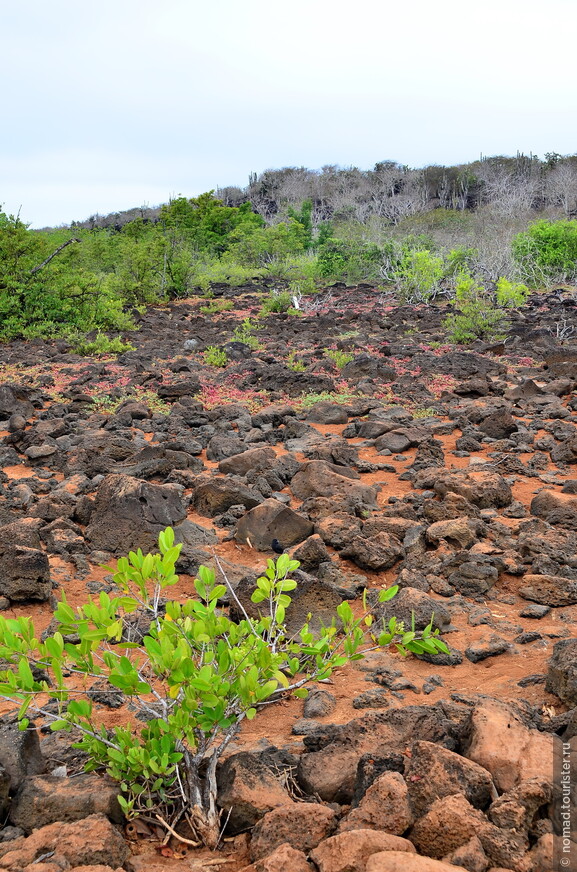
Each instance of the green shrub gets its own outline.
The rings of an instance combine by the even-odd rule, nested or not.
[[[354,354],[337,349],[328,349],[324,352],[326,356],[333,360],[333,361],[339,370],[341,369],[354,358]]]
[[[433,254],[427,250],[407,251],[396,274],[397,285],[401,302],[413,304],[427,301],[439,290],[440,284],[445,272],[445,268],[443,258]]]
[[[548,221],[540,220],[533,224],[523,233],[518,234],[512,241],[513,256],[519,267],[524,279],[532,286],[559,281],[573,281],[577,276],[577,221],[573,220]]]
[[[478,339],[495,340],[502,338],[505,322],[503,312],[495,307],[491,298],[482,285],[471,275],[461,274],[456,281],[455,294],[455,305],[457,312],[449,315],[443,323],[451,341],[460,344],[467,344]]]
[[[522,306],[525,302],[530,292],[527,286],[518,282],[512,282],[501,276],[496,283],[496,299],[499,306],[510,308]]]
[[[204,352],[204,361],[206,365],[222,368],[226,366],[228,362],[228,357],[226,351],[215,346],[209,346]]]
[[[258,329],[258,324],[254,323],[250,318],[244,318],[240,326],[239,324],[233,331],[233,339],[246,345],[255,350],[261,346],[258,338],[255,333]]]
[[[226,311],[231,311],[234,307],[234,302],[231,300],[216,299],[211,301],[207,304],[200,307],[200,311],[204,314],[215,314]]]
[[[274,291],[262,302],[261,313],[264,314],[288,312],[292,306],[292,294],[288,291]]]
[[[237,732],[243,718],[252,719],[263,705],[288,692],[304,696],[307,683],[328,678],[334,669],[362,657],[366,634],[370,634],[369,648],[394,646],[402,653],[435,653],[448,651],[431,624],[419,633],[392,618],[378,628],[367,609],[356,619],[348,602],[342,602],[331,625],[313,629],[306,623],[297,633],[287,631],[285,619],[297,583],[288,577],[300,564],[285,554],[268,563],[265,573],[258,578],[251,601],[262,608],[258,618],[250,618],[238,600],[241,618],[237,623],[228,618],[219,604],[225,595],[237,599],[224,574],[224,584],[216,584],[214,571],[202,566],[194,583],[196,597],[179,601],[160,598],[179,581],[174,569],[182,546],[174,544],[174,533],[169,527],[159,535],[159,553],[145,555],[139,550],[118,561],[114,581],[121,594],[111,596],[105,592],[74,610],[63,597],[55,612],[57,629],[42,642],[31,618],[0,618],[0,655],[6,666],[0,673],[0,695],[20,705],[18,717],[21,730],[29,726],[28,716],[42,716],[53,730],[79,730],[82,738],[73,744],[88,754],[87,771],[103,768],[121,785],[120,805],[128,819],[142,813],[170,829],[169,821],[186,820],[198,841],[214,849],[220,835],[216,777],[217,762]],[[99,724],[97,711],[81,689],[81,676],[100,678],[124,694],[137,719],[109,730]],[[134,635],[135,618],[149,626],[142,638]],[[379,592],[380,603],[392,599],[398,587]],[[44,707],[47,693],[56,705]]]
[[[72,346],[76,352],[82,355],[94,355],[121,354],[127,351],[134,350],[134,345],[124,341],[119,337],[110,338],[99,332],[94,339],[90,340],[81,337],[71,340]]]
[[[302,372],[306,371],[307,367],[305,363],[301,361],[296,360],[296,356],[297,352],[294,350],[290,352],[287,358],[287,368],[295,372]]]

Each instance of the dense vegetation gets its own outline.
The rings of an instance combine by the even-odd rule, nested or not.
[[[109,347],[99,331],[131,329],[134,308],[195,293],[208,294],[220,283],[238,286],[269,276],[279,291],[263,301],[263,312],[299,309],[299,300],[322,284],[337,280],[395,288],[402,302],[423,303],[441,295],[454,300],[454,313],[446,320],[449,337],[461,343],[498,334],[505,308],[522,304],[530,288],[575,280],[577,273],[577,221],[571,219],[577,202],[577,159],[551,154],[542,162],[533,157],[493,158],[462,167],[413,170],[391,162],[378,163],[371,172],[325,167],[320,173],[290,168],[251,177],[248,189],[229,188],[190,199],[180,196],[158,209],[92,219],[72,227],[33,231],[19,218],[0,213],[0,339],[64,336],[86,347],[83,335],[96,330],[94,350],[122,350],[121,341]]]

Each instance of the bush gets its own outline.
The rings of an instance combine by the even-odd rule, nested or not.
[[[280,313],[287,312],[292,306],[293,302],[291,293],[288,291],[273,291],[262,303],[261,314]]]
[[[402,654],[448,651],[431,626],[419,633],[402,625],[394,618],[377,630],[368,611],[356,619],[346,600],[337,609],[338,619],[314,634],[306,623],[298,633],[288,633],[284,619],[297,583],[288,576],[300,565],[285,554],[268,563],[265,573],[258,580],[251,600],[263,608],[259,618],[250,618],[237,600],[243,618],[235,624],[217,604],[226,595],[236,598],[228,582],[216,584],[214,572],[202,566],[194,583],[196,599],[161,601],[162,594],[179,581],[174,568],[182,546],[174,544],[174,533],[169,527],[159,535],[159,553],[145,555],[139,550],[120,560],[113,579],[121,594],[111,597],[105,592],[74,611],[63,597],[55,612],[58,630],[41,642],[31,618],[0,618],[0,655],[9,665],[0,674],[0,695],[21,705],[18,714],[21,730],[29,727],[28,713],[43,716],[53,731],[77,728],[83,737],[74,745],[88,753],[87,771],[103,768],[121,785],[121,806],[128,819],[142,812],[163,824],[185,818],[197,840],[213,848],[218,843],[220,824],[216,801],[216,766],[220,757],[233,738],[243,718],[252,719],[264,704],[287,692],[306,696],[306,684],[329,677],[333,669],[363,657],[362,646],[369,632],[372,646],[395,646]],[[122,692],[137,718],[128,724],[108,730],[98,724],[92,701],[79,690],[80,676],[100,677]],[[379,602],[391,600],[398,588],[380,591]],[[135,618],[140,626],[149,625],[143,637],[134,634]],[[43,706],[47,692],[55,700],[55,707]]]
[[[134,350],[134,346],[118,337],[110,338],[99,332],[94,339],[81,338],[71,339],[72,346],[77,353],[83,355],[95,355],[120,354],[130,350]]]
[[[399,296],[402,302],[414,304],[427,301],[439,290],[441,281],[445,272],[445,268],[443,258],[433,254],[427,250],[407,251],[396,274],[397,285],[399,290]]]
[[[461,344],[467,344],[478,339],[495,340],[502,338],[502,334],[505,324],[503,312],[494,307],[492,299],[486,292],[483,286],[471,275],[461,274],[456,281],[455,296],[455,306],[458,311],[448,316],[442,325],[448,330],[450,341]]]
[[[513,256],[519,267],[524,279],[532,286],[560,281],[574,281],[577,277],[577,220],[562,220],[553,222],[541,220],[530,226],[526,232],[518,234],[512,241]]]
[[[499,306],[503,307],[512,308],[522,306],[525,302],[529,293],[529,288],[524,284],[517,282],[512,282],[501,276],[496,283],[496,299]]]
[[[227,352],[215,346],[209,346],[204,352],[204,361],[206,365],[222,368],[226,366],[228,362]]]
[[[341,369],[354,358],[354,354],[336,349],[327,349],[325,352],[326,356],[331,359],[339,370]]]

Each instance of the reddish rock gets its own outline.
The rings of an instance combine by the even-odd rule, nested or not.
[[[241,832],[252,827],[268,812],[277,807],[291,805],[292,799],[271,770],[257,756],[247,752],[242,752],[231,756],[225,761],[218,773],[218,803],[228,817],[227,830],[233,833]]]
[[[387,851],[373,854],[368,860],[364,872],[471,872],[461,867],[415,854],[409,854],[397,851]]]
[[[310,858],[318,868],[319,872],[365,872],[368,859],[373,854],[385,851],[393,851],[413,854],[415,849],[412,843],[406,839],[393,835],[369,829],[348,831],[329,838],[324,841],[310,853]]]
[[[13,870],[31,865],[41,855],[54,853],[49,859],[54,863],[57,858],[63,858],[71,867],[97,865],[109,866],[114,869],[123,866],[129,854],[129,849],[122,835],[104,815],[97,814],[72,823],[57,822],[36,830],[32,835],[4,843],[0,843],[0,869]],[[60,868],[67,868],[63,863]]]
[[[108,778],[90,774],[82,774],[73,778],[45,775],[31,776],[24,778],[10,808],[10,822],[28,832],[56,821],[67,822],[79,820],[97,814],[105,815],[119,824],[122,820],[122,814],[118,803],[119,785]]]
[[[405,781],[401,774],[397,772],[385,772],[376,779],[368,789],[357,807],[351,810],[347,816],[340,824],[339,832],[362,829],[373,829],[401,836],[414,822],[414,818],[409,801],[409,795]]]
[[[289,805],[281,806],[267,813],[254,828],[250,847],[252,859],[259,859],[268,855],[282,844],[287,843],[294,849],[308,853],[324,839],[331,835],[336,826],[336,813],[326,806],[315,803],[293,803]]]
[[[553,736],[549,733],[543,733],[526,727],[505,703],[494,699],[487,699],[478,704],[471,713],[470,739],[463,755],[490,772],[497,788],[501,792],[509,791],[521,782],[534,777],[549,778],[553,756]]]
[[[416,741],[411,748],[411,755],[407,763],[405,775],[409,793],[416,815],[424,814],[436,799],[458,793],[463,793],[468,801],[476,808],[483,809],[487,807],[491,800],[494,788],[490,773],[481,766],[435,743]]]
[[[308,863],[304,853],[291,847],[289,844],[285,843],[275,849],[275,851],[267,857],[259,860],[252,864],[241,869],[240,872],[313,872],[312,866]]]

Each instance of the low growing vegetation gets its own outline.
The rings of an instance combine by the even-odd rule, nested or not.
[[[306,623],[297,633],[287,631],[286,618],[297,583],[289,576],[300,565],[286,554],[268,563],[250,599],[260,608],[258,618],[249,616],[225,578],[219,585],[212,570],[202,566],[194,583],[197,598],[181,601],[162,599],[179,581],[174,569],[182,546],[176,544],[170,527],[159,535],[159,553],[145,555],[139,550],[118,561],[114,579],[118,595],[103,593],[74,611],[63,597],[54,614],[59,629],[42,641],[30,618],[0,618],[0,656],[10,665],[0,673],[0,693],[4,699],[18,702],[20,729],[28,729],[30,716],[43,716],[53,731],[78,729],[83,737],[75,746],[89,753],[88,770],[103,769],[121,785],[121,806],[128,819],[138,815],[169,828],[186,819],[195,841],[214,848],[220,840],[221,826],[216,793],[216,764],[245,718],[253,719],[261,708],[286,692],[305,697],[307,683],[329,677],[333,669],[359,659],[371,648],[394,646],[401,654],[448,651],[431,624],[419,633],[394,619],[377,626],[366,604],[363,616],[355,618],[348,602],[342,602],[330,626],[315,628]],[[83,679],[105,679],[109,686],[123,692],[130,708],[141,716],[146,725],[136,720],[109,730],[99,724],[93,705],[82,688]],[[242,619],[233,621],[219,604],[226,593],[235,601]],[[397,587],[379,592],[379,603],[394,598]],[[134,617],[148,626],[143,636],[134,634]],[[57,703],[57,712],[43,704],[47,692]]]

